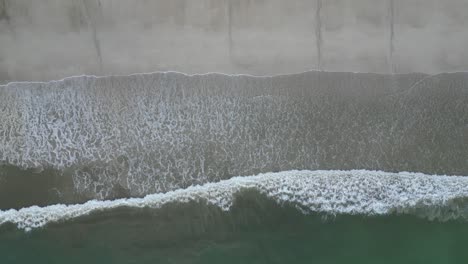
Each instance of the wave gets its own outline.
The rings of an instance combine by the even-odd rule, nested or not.
[[[83,204],[69,205],[53,205],[45,207],[39,207],[35,206],[18,210],[12,209],[5,211],[0,211],[0,226],[9,223],[14,224],[19,228],[27,231],[43,227],[48,224],[73,220],[94,213],[110,211],[123,208],[148,208],[157,209],[171,203],[185,203],[202,201],[228,211],[232,205],[236,195],[246,190],[254,190],[281,204],[287,204],[293,206],[304,213],[348,214],[355,215],[413,214],[435,220],[464,219],[468,216],[468,178],[459,176],[442,176],[403,172],[399,173],[391,173],[376,171],[355,170],[353,171],[290,171],[275,173],[270,173],[247,177],[237,177],[215,183],[209,183],[169,192],[149,195],[143,198],[120,199],[111,201],[89,201]]]
[[[12,224],[0,225],[0,251],[3,263],[30,263],[32,258],[37,263],[65,262],[80,263],[94,263],[98,258],[100,262],[125,263],[133,262],[142,263],[153,262],[162,263],[219,263],[220,257],[228,256],[231,263],[257,262],[308,263],[312,259],[319,262],[346,263],[350,262],[369,263],[378,263],[385,257],[397,263],[448,263],[462,263],[468,254],[463,248],[468,232],[466,221],[455,220],[447,221],[432,221],[412,215],[330,215],[318,213],[303,214],[292,205],[280,204],[254,190],[245,190],[237,194],[229,211],[223,211],[218,207],[202,201],[167,203],[158,209],[131,208],[127,207],[98,212],[64,222],[52,224],[30,232],[18,229]],[[69,260],[72,252],[74,260]]]
[[[467,150],[466,146],[468,131],[468,73],[449,73],[436,75],[414,74],[395,75],[317,72],[262,77],[218,74],[188,75],[173,72],[159,73],[101,77],[89,76],[70,77],[59,81],[10,83],[0,87],[0,164],[24,170],[3,173],[4,182],[17,182],[13,178],[24,172],[32,177],[51,173],[57,175],[46,188],[60,195],[50,201],[63,203],[94,199],[112,199],[120,197],[141,197],[148,194],[169,191],[194,185],[227,179],[234,176],[291,170],[342,170],[359,169],[393,171],[417,171],[430,174],[468,175]],[[4,185],[13,191],[18,186]],[[28,202],[13,205],[32,205]]]

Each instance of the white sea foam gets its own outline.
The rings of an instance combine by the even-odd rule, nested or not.
[[[464,217],[467,209],[461,204],[457,204],[453,202],[459,199],[468,198],[468,177],[428,175],[408,172],[392,173],[377,171],[354,170],[352,171],[289,171],[274,173],[269,173],[246,177],[237,177],[215,183],[210,183],[169,192],[149,195],[143,198],[133,198],[108,201],[89,201],[83,204],[69,205],[54,205],[40,208],[36,206],[16,210],[0,211],[0,225],[13,222],[19,229],[28,230],[42,227],[50,223],[62,222],[93,213],[122,207],[143,208],[158,208],[171,202],[205,201],[224,210],[229,210],[233,202],[235,194],[244,189],[254,189],[281,204],[286,203],[294,205],[305,213],[311,213],[381,215],[392,213],[415,213],[430,217],[438,219],[455,219]]]
[[[446,74],[430,77],[421,74],[393,75],[311,72],[289,75],[257,77],[245,75],[227,75],[216,73],[189,75],[173,72],[100,77],[81,76],[48,82],[16,82],[0,87],[0,163],[28,169],[50,168],[63,174],[64,181],[73,182],[73,193],[89,199],[110,199],[119,196],[121,190],[133,197],[179,189],[187,186],[226,179],[236,175],[249,175],[271,171],[361,168],[392,171],[418,171],[463,175],[468,174],[467,149],[463,144],[467,130],[468,102],[467,90],[468,74]],[[67,188],[55,186],[60,192],[67,193]]]

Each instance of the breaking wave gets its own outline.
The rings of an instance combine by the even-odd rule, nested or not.
[[[403,172],[399,173],[389,173],[377,171],[353,170],[355,171],[290,171],[275,173],[269,173],[247,177],[236,177],[215,183],[209,183],[169,192],[149,195],[143,198],[120,199],[111,201],[89,201],[83,204],[69,205],[54,205],[40,208],[36,206],[15,210],[0,211],[0,225],[9,223],[14,224],[20,229],[29,230],[42,227],[48,224],[73,220],[90,214],[128,208],[145,208],[156,209],[175,203],[204,202],[228,211],[232,205],[236,196],[247,190],[253,190],[280,204],[286,204],[294,207],[304,213],[323,213],[333,215],[339,214],[366,215],[411,214],[437,220],[464,219],[468,216],[468,178],[459,176],[442,176]]]

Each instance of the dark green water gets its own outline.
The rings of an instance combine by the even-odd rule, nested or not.
[[[468,225],[463,221],[435,222],[410,216],[388,216],[384,217],[304,215],[294,208],[287,205],[280,206],[255,192],[247,192],[238,196],[232,211],[226,212],[202,203],[170,204],[158,210],[142,209],[123,209],[89,216],[70,222],[50,225],[43,229],[26,233],[11,226],[3,226],[0,230],[0,249],[1,263],[271,263],[466,263],[468,259],[468,252],[465,248],[468,243]]]

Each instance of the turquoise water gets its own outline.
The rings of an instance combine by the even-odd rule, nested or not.
[[[375,216],[325,215],[305,215],[291,206],[285,205],[281,206],[255,192],[246,192],[237,197],[234,206],[227,212],[201,202],[181,203],[171,203],[160,209],[137,209],[123,208],[103,213],[94,214],[68,222],[49,225],[45,228],[29,232],[19,231],[13,226],[2,226],[0,232],[0,253],[3,263],[438,263],[464,263],[468,258],[468,252],[465,248],[468,242],[468,225],[461,221],[437,222],[406,215]]]

